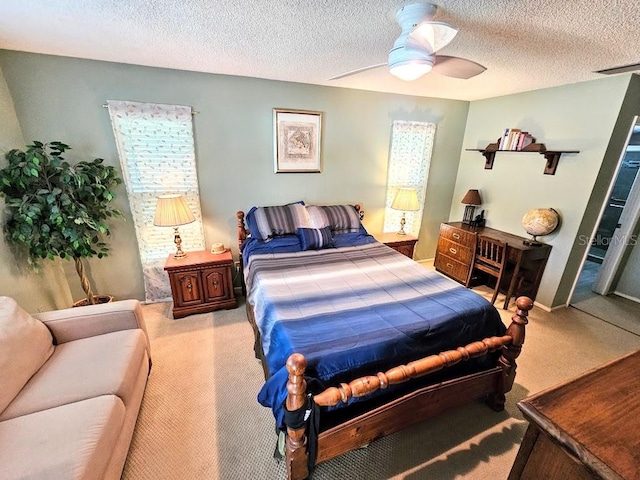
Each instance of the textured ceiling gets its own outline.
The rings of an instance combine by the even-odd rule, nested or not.
[[[592,71],[640,62],[640,12],[634,0],[435,0],[438,10],[435,19],[449,23],[460,30],[455,39],[439,53],[467,58],[487,67],[487,72],[468,80],[455,79],[431,73],[411,83],[395,79],[384,67],[335,81],[327,81],[329,77],[367,65],[385,62],[389,50],[400,31],[394,16],[398,7],[414,1],[385,0],[0,0],[0,49],[15,50],[151,66],[432,97],[473,100],[600,78]]]

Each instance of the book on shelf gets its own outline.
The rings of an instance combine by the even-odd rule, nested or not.
[[[522,131],[521,129],[513,128],[506,128],[498,143],[498,150],[519,151],[536,141],[527,131]]]

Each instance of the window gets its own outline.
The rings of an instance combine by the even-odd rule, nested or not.
[[[398,188],[412,188],[416,189],[420,206],[419,211],[406,211],[406,220],[405,231],[416,236],[420,229],[424,204],[425,195],[436,125],[431,123],[403,121],[394,121],[392,125],[391,144],[387,181],[387,190],[384,229],[385,232],[398,231],[403,212],[392,209],[391,206]]]
[[[108,106],[135,228],[144,279],[146,301],[156,301],[172,298],[168,278],[163,269],[167,256],[176,250],[173,240],[172,228],[153,226],[153,220],[158,196],[164,194],[183,194],[197,221],[179,228],[185,250],[204,250],[204,240],[195,159],[191,107],[122,101],[108,101]]]

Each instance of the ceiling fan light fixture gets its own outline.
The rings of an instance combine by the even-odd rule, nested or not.
[[[390,66],[389,70],[391,74],[404,81],[412,81],[417,79],[431,71],[433,64],[433,62],[422,60],[408,60],[410,61],[400,62]]]
[[[400,79],[406,81],[413,81],[430,72],[435,62],[435,56],[423,50],[408,49],[403,46],[390,50],[388,58],[388,65],[390,73]]]

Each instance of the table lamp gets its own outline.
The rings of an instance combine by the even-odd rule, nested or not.
[[[162,195],[158,197],[156,209],[153,224],[156,226],[166,227],[164,226],[174,227],[174,239],[177,249],[174,258],[183,258],[188,255],[182,250],[181,245],[182,241],[178,229],[179,226],[194,222],[195,218],[188,206],[185,198],[181,195],[173,194],[175,195]]]
[[[474,219],[476,206],[481,205],[482,201],[478,190],[474,189],[470,189],[465,195],[460,203],[466,204],[463,219],[461,223],[471,225]]]
[[[406,211],[415,211],[419,210],[419,203],[417,193],[415,189],[407,188],[399,188],[391,206],[392,209],[402,211],[402,216],[400,224],[400,230],[396,233],[399,235],[405,235],[404,227],[406,223],[405,215]]]

